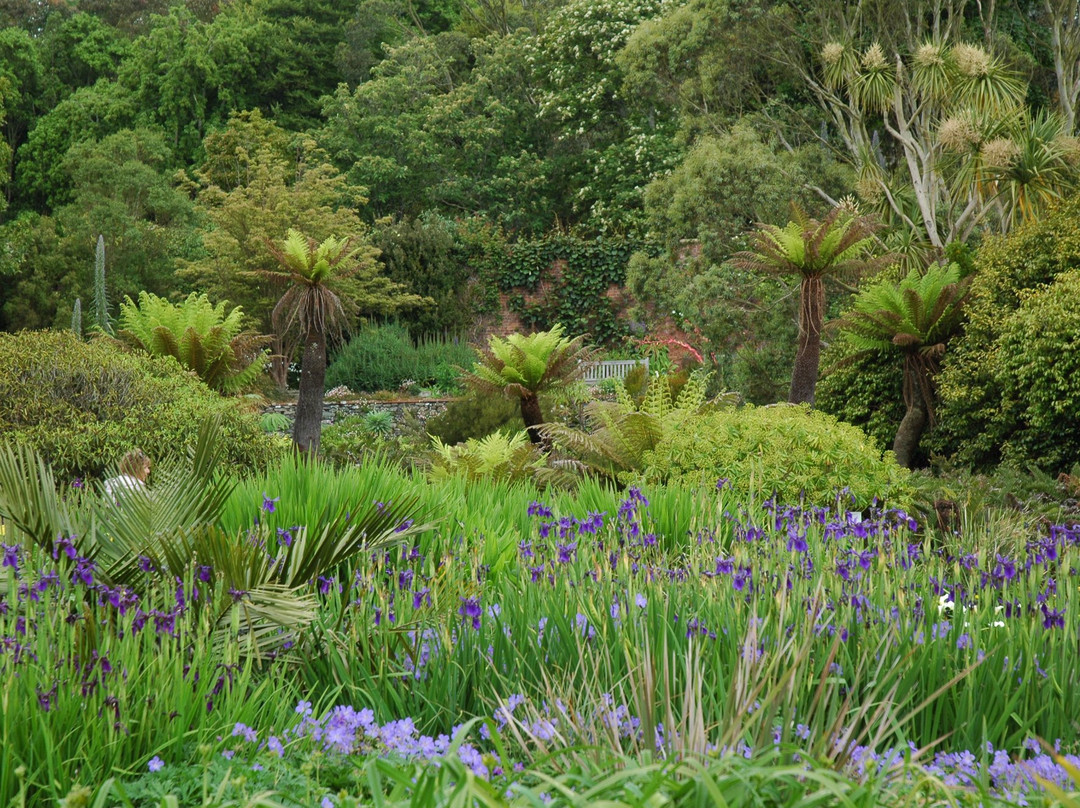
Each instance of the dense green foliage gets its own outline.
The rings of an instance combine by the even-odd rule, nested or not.
[[[1003,437],[1002,459],[1015,465],[1031,462],[1048,471],[1069,471],[1080,457],[1080,436],[1075,429],[1080,408],[1080,271],[1072,270],[1061,274],[1049,285],[1023,294],[1019,308],[1003,321],[993,358],[1001,395],[999,409],[991,421],[990,430]]]
[[[496,432],[482,438],[471,438],[457,445],[446,445],[434,437],[431,465],[429,476],[432,480],[444,480],[455,476],[471,482],[491,480],[510,482],[532,480],[544,465],[544,456],[530,440],[527,432],[522,430],[512,434]]]
[[[445,392],[454,392],[458,387],[459,369],[471,367],[476,357],[475,351],[460,339],[430,337],[414,342],[405,328],[395,322],[365,327],[352,335],[348,343],[336,352],[326,374],[327,389],[343,385],[356,392],[395,391],[404,385],[434,387]]]
[[[910,500],[911,491],[907,472],[900,468],[891,454],[883,454],[880,447],[862,431],[825,414],[797,406],[779,405],[772,407],[750,407],[707,414],[673,434],[672,439],[646,455],[642,478],[653,483],[684,482],[699,484],[726,480],[737,492],[774,491],[780,500],[828,504],[842,487],[850,492],[859,508],[866,508],[875,498],[902,506]]]
[[[518,403],[508,397],[470,391],[465,395],[450,402],[444,412],[428,421],[425,427],[430,435],[449,445],[461,443],[471,438],[482,438],[498,430],[518,431],[524,427]]]
[[[1006,237],[989,240],[978,252],[965,332],[945,359],[939,385],[941,426],[933,443],[938,451],[984,469],[1002,460],[1007,446],[1009,458],[1022,465],[1033,461],[1049,471],[1066,471],[1076,459],[1075,451],[1052,448],[1057,441],[1068,441],[1074,430],[1061,426],[1076,419],[1076,410],[1069,410],[1071,376],[1061,367],[1071,356],[1069,328],[1071,300],[1054,301],[1039,290],[1050,286],[1080,263],[1080,229],[1077,225],[1080,200],[1077,196],[1042,219],[1021,228]],[[1035,385],[1044,401],[1026,413],[1032,391],[1020,385]],[[1032,331],[1035,316],[1049,317]],[[1058,289],[1069,289],[1069,281]]]
[[[69,327],[76,302],[90,314],[95,243],[103,238],[112,303],[146,292],[177,302],[193,291],[242,306],[262,333],[275,333],[271,376],[284,388],[297,341],[271,328],[275,296],[258,275],[273,264],[270,248],[292,227],[321,242],[331,236],[369,245],[391,281],[433,303],[401,314],[412,335],[489,334],[504,306],[528,329],[563,325],[609,349],[625,336],[676,336],[699,350],[720,384],[756,404],[777,401],[790,384],[799,312],[790,278],[763,278],[731,263],[755,224],[782,225],[791,201],[819,219],[838,204],[882,218],[881,248],[898,250],[904,269],[924,269],[944,253],[980,250],[977,273],[993,275],[1002,255],[996,236],[1052,221],[1051,205],[1068,201],[1077,186],[1077,39],[1067,3],[915,5],[886,0],[855,4],[728,0],[469,0],[231,0],[77,0],[61,3],[0,1],[0,241],[0,329]],[[987,467],[1003,456],[1062,466],[994,414],[994,319],[973,309],[965,340],[947,357],[934,453]],[[856,280],[830,284],[824,321],[839,314]],[[1064,247],[1046,240],[1023,247],[1033,267]],[[1032,283],[1051,282],[1055,272],[1032,271]]]
[[[847,423],[860,427],[881,446],[890,446],[904,413],[902,373],[898,372],[897,358],[885,352],[867,352],[854,346],[844,337],[835,338],[822,355],[822,374],[816,390],[815,407]]]
[[[141,447],[156,459],[184,453],[193,444],[202,420],[212,416],[220,417],[230,461],[258,468],[282,448],[280,442],[262,433],[256,416],[241,410],[238,402],[217,395],[170,357],[154,358],[129,353],[106,341],[82,342],[70,331],[0,334],[0,427],[6,436],[38,449],[62,478],[87,475],[100,476],[134,446]]]

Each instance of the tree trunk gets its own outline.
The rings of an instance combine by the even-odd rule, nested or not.
[[[531,394],[521,398],[520,406],[522,418],[531,442],[546,452],[550,450],[549,442],[544,439],[540,432],[539,426],[545,422],[541,410],[537,394]]]
[[[304,341],[304,350],[302,358],[299,391],[293,434],[294,443],[298,451],[313,456],[318,453],[321,434],[326,364],[326,347],[324,335],[309,331]]]
[[[798,343],[789,396],[789,403],[804,403],[813,404],[819,369],[821,344],[821,333],[823,324],[825,304],[823,279],[818,276],[803,277],[800,292],[800,309]]]
[[[914,461],[917,453],[920,440],[929,420],[925,402],[918,389],[902,420],[895,437],[893,450],[900,465],[910,469],[914,467]]]

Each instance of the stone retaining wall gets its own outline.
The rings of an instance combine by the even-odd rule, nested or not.
[[[324,401],[323,416],[323,425],[329,425],[352,415],[361,415],[372,410],[393,412],[395,424],[400,425],[406,412],[410,413],[422,424],[445,411],[450,399],[432,399],[419,401],[385,402],[366,400],[340,400]],[[289,418],[291,424],[295,417],[296,403],[268,405],[263,411],[267,413],[280,413]]]

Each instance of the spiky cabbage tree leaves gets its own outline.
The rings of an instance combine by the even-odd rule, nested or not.
[[[227,300],[215,305],[204,295],[192,293],[181,303],[175,304],[145,291],[140,293],[137,306],[129,297],[121,307],[119,338],[127,344],[156,356],[165,355],[172,356],[183,366],[195,372],[209,387],[223,394],[240,392],[252,386],[264,369],[269,356],[264,349],[271,339],[244,329],[245,318],[239,305],[226,314]]]
[[[753,236],[751,248],[734,256],[737,266],[751,270],[794,276],[800,278],[800,298],[798,343],[789,396],[789,403],[813,403],[820,362],[821,334],[825,311],[824,278],[862,272],[893,260],[888,256],[871,259],[869,255],[875,244],[873,235],[878,226],[872,219],[854,215],[843,207],[835,207],[823,220],[814,220],[793,204],[794,220],[783,227],[763,223]]]
[[[551,447],[539,428],[544,421],[538,397],[540,392],[571,381],[581,375],[583,362],[589,358],[590,350],[585,344],[584,337],[566,338],[562,324],[556,324],[552,329],[527,335],[513,334],[505,338],[492,335],[487,348],[477,348],[481,358],[463,378],[464,383],[481,392],[501,393],[509,398],[520,399],[522,417],[531,441],[547,450]]]
[[[838,324],[849,336],[854,346],[864,352],[892,352],[903,356],[903,395],[907,411],[898,429],[893,448],[899,463],[909,468],[913,465],[921,436],[934,417],[935,377],[948,340],[960,327],[963,305],[967,301],[969,282],[961,279],[959,267],[955,263],[948,266],[933,265],[923,273],[913,270],[899,283],[880,283],[863,290],[854,302],[853,308]]]
[[[920,40],[919,25],[907,27],[908,43],[885,45],[875,42],[860,47],[854,40],[854,28],[820,50],[820,76],[805,75],[822,108],[830,115],[859,177],[856,187],[862,199],[927,246],[940,251],[951,242],[968,240],[979,228],[994,227],[1005,232],[1018,222],[1007,196],[1000,205],[994,186],[998,179],[1011,183],[1007,176],[1014,154],[1004,163],[986,157],[1000,156],[1008,141],[1021,142],[1007,132],[1016,120],[1030,116],[1024,107],[1027,85],[1020,71],[999,56],[978,45],[961,42],[946,33]],[[902,157],[891,171],[879,143],[879,122]],[[1060,163],[1055,175],[1044,177],[1042,183],[1055,185],[1055,194],[1072,183],[1058,184],[1066,164]],[[1053,149],[1038,156],[1043,163],[1053,156]],[[909,22],[918,13],[910,3]]]

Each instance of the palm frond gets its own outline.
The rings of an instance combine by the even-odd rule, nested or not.
[[[26,445],[1,442],[0,447],[0,518],[33,543],[51,553],[58,537],[82,536],[92,547],[95,535],[94,525],[83,513],[71,507],[68,499],[58,493],[55,479],[51,470],[42,457],[32,448]]]

